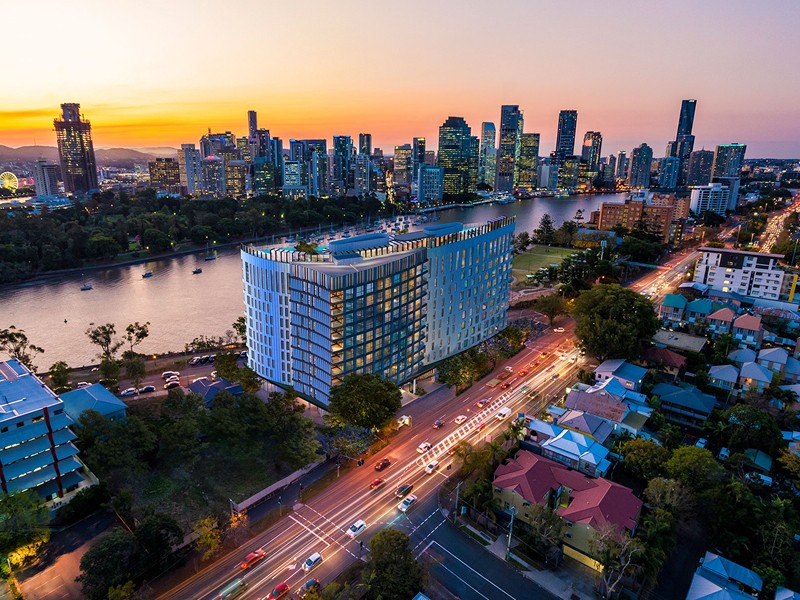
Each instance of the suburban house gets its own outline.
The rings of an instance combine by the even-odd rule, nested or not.
[[[731,309],[726,307],[718,310],[709,315],[707,321],[708,321],[707,325],[708,329],[712,334],[717,335],[725,333],[730,333],[732,328],[733,322],[735,318],[735,312]]]
[[[600,417],[578,410],[566,410],[553,407],[553,411],[559,411],[560,413],[551,412],[551,414],[557,415],[556,423],[565,429],[569,429],[583,434],[603,444],[609,436],[613,433],[614,429],[613,425],[604,419]]]
[[[664,383],[660,383],[654,386],[652,393],[660,398],[660,409],[667,420],[679,425],[694,428],[701,428],[715,407],[716,402],[713,396],[701,392],[695,387],[679,387],[675,385]]]
[[[784,587],[778,587],[775,593],[774,600],[800,600],[800,594],[794,591]]]
[[[547,423],[535,418],[525,417],[524,422],[536,444],[531,449],[545,457],[571,468],[594,477],[603,476],[607,473],[611,465],[607,457],[610,451],[597,441],[578,431],[565,428],[559,425]]]
[[[633,436],[638,435],[652,412],[651,408],[647,404],[647,398],[642,394],[626,390],[618,380],[610,379],[590,387],[578,384],[570,388],[565,400],[565,408],[572,411],[577,411],[598,417],[608,423],[614,433],[619,434],[624,431]],[[548,411],[564,410],[556,407],[549,407]],[[591,436],[591,432],[581,430]]]
[[[677,294],[666,294],[662,303],[659,309],[659,318],[663,321],[669,323],[679,323],[684,320],[685,310],[688,303],[687,299],[683,295]]]
[[[751,570],[711,552],[706,552],[692,580],[690,588],[685,600],[751,600],[759,595],[763,586],[762,578]]]
[[[208,409],[212,406],[214,397],[218,394],[223,391],[230,393],[231,395],[238,396],[243,393],[243,389],[241,385],[232,383],[225,379],[220,377],[215,380],[210,380],[206,378],[200,379],[193,382],[188,386],[191,392],[196,394],[202,397],[205,405]]]
[[[564,554],[599,571],[600,566],[591,555],[590,544],[594,530],[609,523],[622,531],[635,532],[643,503],[628,488],[602,478],[592,478],[546,458],[525,450],[520,450],[514,459],[507,460],[496,469],[494,480],[494,495],[501,507],[507,511],[514,507],[516,518],[528,524],[531,504],[548,505],[567,525],[562,542]]]
[[[740,370],[739,377],[739,389],[746,390],[753,388],[762,393],[772,382],[773,373],[756,362],[744,363]]]
[[[653,336],[652,341],[656,346],[663,347],[678,351],[685,351],[700,352],[709,340],[704,336],[691,335],[686,333],[661,329]]]
[[[735,365],[715,365],[710,368],[708,373],[709,379],[709,385],[724,390],[734,390],[739,379],[739,370]]]
[[[707,322],[709,316],[717,310],[724,307],[724,305],[720,303],[712,301],[706,298],[699,298],[688,303],[686,309],[686,321],[692,323],[703,324]]]
[[[757,358],[757,354],[754,350],[747,348],[742,348],[731,352],[728,357],[731,361],[740,368],[746,363],[755,362]]]
[[[787,362],[789,358],[789,354],[786,349],[777,347],[778,348],[763,348],[758,352],[757,363],[762,366],[771,371],[783,374],[786,370]]]
[[[638,391],[641,389],[642,382],[647,372],[644,368],[632,364],[623,359],[610,359],[605,361],[596,368],[594,372],[595,379],[599,382],[605,381],[612,378],[617,380],[627,389]]]
[[[756,349],[760,348],[763,338],[763,330],[760,316],[747,314],[743,314],[736,318],[733,322],[732,332],[734,340],[745,345]]]
[[[87,410],[93,410],[99,412],[108,422],[123,421],[127,418],[127,405],[104,387],[100,384],[94,384],[87,387],[59,394],[64,404],[64,411],[75,423],[75,425],[79,425],[79,419],[82,413]]]
[[[640,360],[648,367],[655,368],[662,373],[667,374],[675,381],[686,367],[687,359],[682,355],[667,348],[663,348],[655,346],[651,346],[644,350]]]

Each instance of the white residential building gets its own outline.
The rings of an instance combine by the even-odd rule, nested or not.
[[[730,192],[729,188],[717,183],[707,185],[694,187],[691,190],[690,209],[694,214],[699,216],[706,212],[713,212],[725,217],[726,212],[729,208]]]
[[[738,293],[743,296],[776,300],[780,299],[786,273],[779,266],[778,261],[783,259],[783,255],[752,252],[719,248],[704,247],[699,250],[703,253],[696,266],[694,280],[696,282],[708,285],[717,291]]]

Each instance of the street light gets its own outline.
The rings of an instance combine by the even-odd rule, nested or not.
[[[509,510],[511,514],[511,520],[509,530],[507,546],[505,558],[506,562],[509,558],[510,552],[510,547],[512,538],[513,526],[515,516],[517,513],[516,507],[512,505]]]

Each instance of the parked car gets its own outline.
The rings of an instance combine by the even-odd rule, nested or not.
[[[404,416],[399,417],[397,421],[397,428],[399,429],[404,426],[410,426],[411,424],[411,417],[406,415],[402,415]]]
[[[727,460],[730,456],[730,452],[728,448],[727,447],[723,447],[720,451],[718,456],[721,461],[723,461]]]
[[[303,563],[302,568],[305,572],[309,572],[319,565],[322,562],[323,558],[320,553],[316,552],[307,558],[305,562]]]
[[[166,390],[172,389],[178,387],[180,387],[180,383],[177,381],[171,381],[167,383],[162,387]]]
[[[389,466],[390,466],[391,462],[388,458],[384,458],[377,462],[374,467],[375,471],[381,471],[385,468]]]
[[[201,358],[199,357],[192,357],[188,362],[189,367],[190,366],[195,366],[201,363]]]
[[[92,384],[91,383],[83,381],[79,382],[78,382],[76,386],[77,389],[81,389],[87,387],[88,387]]]
[[[139,393],[141,394],[146,393],[151,393],[156,391],[156,390],[155,386],[151,385],[147,385],[139,389]]]
[[[412,505],[416,502],[417,498],[415,495],[410,495],[404,499],[397,507],[400,511],[404,513],[408,511]]]
[[[454,419],[454,423],[458,425],[464,423],[467,419],[468,418],[464,415],[459,415]]]
[[[262,560],[266,557],[266,552],[261,549],[257,549],[246,556],[244,560],[240,563],[240,567],[243,571],[250,568]]]
[[[195,383],[201,381],[207,381],[209,377],[205,376],[200,376],[202,377],[198,377],[192,380],[192,383]]]
[[[350,539],[354,539],[361,533],[366,529],[367,526],[364,520],[358,520],[347,530],[346,534]]]
[[[434,473],[439,467],[439,461],[433,460],[425,469],[425,473],[429,475]]]
[[[161,374],[162,379],[166,380],[172,377],[176,376],[180,376],[180,372],[174,371],[166,371]]]
[[[282,582],[275,587],[272,591],[267,598],[267,600],[270,600],[282,598],[288,594],[290,590],[289,586],[286,582]]]
[[[425,442],[421,443],[417,448],[417,452],[420,453],[425,453],[431,450],[432,446],[430,442]]]
[[[413,484],[402,484],[397,490],[395,494],[396,498],[402,498],[406,496],[413,488]]]
[[[707,440],[704,438],[699,438],[696,443],[695,445],[700,448],[705,448],[707,444]]]
[[[385,480],[381,478],[375,478],[371,483],[369,487],[371,491],[372,490],[378,489],[384,486],[385,482]]]
[[[243,359],[247,359],[247,351],[242,351],[239,356],[239,358]]]
[[[126,397],[136,395],[138,391],[137,388],[127,388],[120,393],[120,396]]]

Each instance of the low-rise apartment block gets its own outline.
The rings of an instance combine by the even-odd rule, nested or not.
[[[774,300],[787,299],[791,301],[794,297],[796,285],[796,277],[785,272],[778,264],[784,257],[780,254],[771,254],[728,249],[704,247],[700,249],[702,254],[696,266],[694,281],[707,285],[714,290],[724,292],[734,292],[744,297]],[[784,281],[788,276],[792,282],[791,289],[784,287]]]

